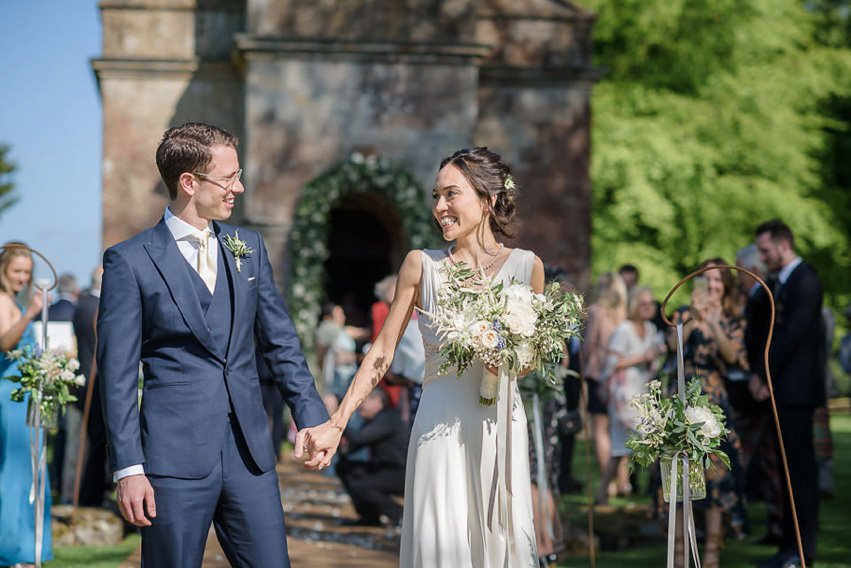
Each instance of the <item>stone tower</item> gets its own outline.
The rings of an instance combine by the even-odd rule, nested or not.
[[[238,134],[246,188],[235,222],[263,231],[281,286],[287,288],[287,266],[294,254],[287,246],[297,206],[307,185],[330,166],[347,159],[353,152],[388,160],[414,177],[423,188],[422,207],[430,208],[430,190],[440,159],[459,148],[482,144],[504,155],[523,190],[519,207],[523,222],[516,244],[534,250],[548,264],[563,266],[580,286],[587,285],[590,273],[590,95],[599,71],[591,66],[593,15],[572,2],[556,0],[146,0],[104,0],[100,2],[103,26],[103,54],[92,63],[99,81],[104,113],[103,212],[105,246],[118,242],[156,222],[168,201],[154,165],[154,151],[164,130],[190,120],[209,121]],[[328,219],[347,235],[329,254],[371,257],[365,280],[374,281],[397,267],[406,244],[395,222],[393,200],[370,198],[369,193],[345,199]]]

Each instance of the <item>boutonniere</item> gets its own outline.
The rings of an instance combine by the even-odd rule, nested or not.
[[[250,255],[254,250],[247,245],[244,240],[240,240],[237,229],[234,236],[228,235],[224,236],[224,243],[226,248],[233,254],[237,271],[241,273],[241,259]]]

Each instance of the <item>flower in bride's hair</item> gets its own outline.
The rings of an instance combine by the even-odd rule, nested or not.
[[[489,329],[481,334],[480,341],[482,345],[486,348],[491,349],[497,348],[500,342],[500,336],[497,330]]]
[[[511,175],[507,175],[504,182],[504,188],[509,191],[515,190],[516,186],[516,185],[512,176]]]

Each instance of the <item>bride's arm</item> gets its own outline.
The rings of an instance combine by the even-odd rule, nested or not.
[[[341,436],[351,415],[375,387],[389,368],[397,345],[405,331],[417,301],[422,273],[422,252],[417,249],[408,253],[401,267],[397,281],[395,297],[381,331],[363,361],[351,383],[345,396],[329,421],[315,427],[302,430],[298,433],[294,455],[299,458],[305,450],[311,458],[304,465],[309,468],[327,466],[336,451]]]

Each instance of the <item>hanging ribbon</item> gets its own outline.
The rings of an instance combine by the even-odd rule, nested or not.
[[[676,452],[672,458],[669,493],[669,514],[667,562],[667,568],[673,568],[676,533],[676,504],[678,500],[678,485],[680,470],[682,475],[683,499],[683,567],[688,568],[689,564],[688,556],[691,551],[696,567],[700,568],[699,556],[690,491],[689,474],[689,457],[683,452]],[[683,325],[681,321],[676,325],[677,343],[677,380],[678,394],[685,405],[685,377],[683,353]]]
[[[510,522],[512,515],[512,470],[511,466],[512,454],[512,415],[514,402],[513,397],[513,381],[516,377],[503,366],[498,368],[498,392],[496,404],[496,454],[487,514],[487,526],[490,531],[494,531],[495,516],[497,525],[507,533],[506,548],[507,555],[514,543],[513,526]]]

